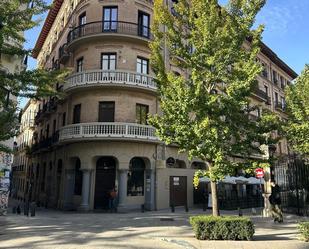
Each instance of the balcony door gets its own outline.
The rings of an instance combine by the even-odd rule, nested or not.
[[[116,75],[114,71],[116,70],[116,60],[117,56],[116,53],[102,53],[101,56],[101,69],[105,71],[102,73],[103,80],[107,81],[111,81],[116,79],[115,78]],[[110,72],[105,72],[107,71],[112,71]]]
[[[115,102],[99,102],[99,114],[98,121],[101,122],[114,122],[115,108]]]
[[[149,74],[149,60],[141,57],[137,57],[137,61],[136,70],[138,75],[136,77],[137,82],[140,83],[147,84],[148,77],[144,75],[147,75]],[[140,74],[145,74],[143,75],[142,75]]]
[[[75,124],[80,123],[81,109],[81,104],[77,104],[79,105],[75,105],[73,111],[73,124]]]
[[[118,16],[118,8],[116,7],[104,7],[103,10],[103,32],[117,32]]]
[[[144,12],[140,11],[138,11],[138,35],[144,37],[149,38],[150,34],[150,15]]]

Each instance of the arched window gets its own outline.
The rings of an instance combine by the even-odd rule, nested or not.
[[[128,175],[127,186],[127,195],[130,196],[143,196],[144,194],[144,190],[145,170],[145,164],[142,158],[132,158],[130,162]]]
[[[77,159],[75,165],[75,177],[74,194],[77,195],[81,195],[82,193],[82,188],[83,172],[80,170],[81,164],[79,159]]]

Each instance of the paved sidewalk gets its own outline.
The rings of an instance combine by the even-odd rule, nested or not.
[[[256,232],[253,241],[199,241],[195,239],[190,225],[187,218],[192,215],[203,214],[202,210],[192,210],[188,213],[177,209],[175,213],[170,213],[169,210],[164,211],[140,213],[119,213],[115,214],[105,213],[84,213],[55,211],[42,209],[38,211],[35,217],[26,217],[22,215],[13,214],[9,214],[5,217],[0,217],[0,248],[11,248],[68,249],[95,248],[120,249],[124,248],[141,249],[156,249],[160,248],[177,249],[255,249],[302,249],[309,248],[309,243],[301,242],[297,240],[297,221],[304,218],[293,216],[286,216],[284,224],[275,224],[269,219],[263,219],[257,216],[251,216],[256,226]],[[205,213],[210,215],[210,209]],[[225,212],[225,214],[231,214],[231,212]]]

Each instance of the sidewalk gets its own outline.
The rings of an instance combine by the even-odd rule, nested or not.
[[[253,241],[199,241],[195,239],[190,225],[188,221],[189,216],[193,215],[204,214],[201,210],[194,209],[187,213],[181,209],[176,209],[176,213],[172,213],[168,210],[154,212],[138,213],[119,213],[115,214],[105,213],[91,213],[63,212],[41,208],[37,213],[35,217],[28,217],[10,213],[4,218],[0,218],[0,248],[30,248],[49,249],[62,248],[66,249],[81,248],[98,248],[117,249],[128,248],[139,249],[143,248],[148,249],[156,249],[160,248],[179,249],[258,249],[302,249],[309,248],[309,243],[301,242],[297,240],[297,221],[306,219],[291,215],[285,216],[285,222],[281,224],[274,224],[272,220],[268,218],[263,218],[256,216],[251,217],[256,226],[256,232]],[[222,214],[232,214],[236,212],[222,212]],[[210,209],[205,213],[210,215]],[[244,213],[248,213],[248,209]]]

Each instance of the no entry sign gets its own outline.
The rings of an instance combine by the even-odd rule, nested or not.
[[[264,176],[264,170],[261,168],[257,168],[255,171],[256,177],[259,178],[263,178]]]

